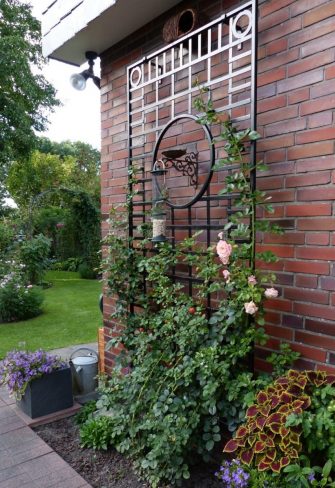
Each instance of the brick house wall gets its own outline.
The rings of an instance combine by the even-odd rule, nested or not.
[[[259,156],[269,165],[269,170],[257,178],[257,187],[266,190],[272,197],[275,213],[269,216],[287,230],[283,236],[265,236],[258,249],[275,251],[280,260],[272,266],[276,273],[280,298],[267,301],[266,329],[270,337],[268,344],[257,351],[256,368],[266,369],[268,365],[264,360],[271,350],[277,349],[281,341],[287,341],[302,354],[297,366],[335,371],[335,218],[334,211],[335,189],[334,120],[335,98],[335,33],[333,28],[335,20],[335,0],[260,0],[259,5],[258,99],[258,129],[262,136],[258,144]],[[108,230],[107,219],[111,206],[125,201],[125,186],[127,182],[127,66],[164,45],[160,35],[165,21],[180,8],[187,6],[198,7],[211,21],[239,2],[233,1],[206,0],[182,2],[175,8],[101,55],[102,76],[101,85],[102,155],[102,194],[103,234]],[[117,330],[117,326],[110,319],[114,304],[113,299],[104,299],[104,323],[105,341]],[[105,358],[106,370],[111,369],[117,349],[106,353]]]

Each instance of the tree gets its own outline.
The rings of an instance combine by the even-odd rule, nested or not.
[[[74,142],[70,141],[63,141],[59,143],[52,141],[45,137],[38,138],[38,150],[43,153],[57,155],[63,160],[68,169],[68,180],[65,185],[71,188],[81,189],[86,191],[98,201],[100,198],[100,152],[89,144],[79,141]]]
[[[5,192],[4,182],[10,165],[14,160],[20,161],[28,156],[36,142],[36,136],[35,131],[43,131],[46,127],[48,109],[58,104],[54,89],[41,74],[41,69],[44,63],[41,50],[41,39],[40,22],[32,16],[30,5],[18,0],[0,0],[0,202]]]

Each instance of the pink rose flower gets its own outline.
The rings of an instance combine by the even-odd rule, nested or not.
[[[223,240],[223,232],[221,232],[218,234],[218,238],[221,240]]]
[[[256,277],[253,275],[252,275],[248,277],[248,283],[251,285],[256,285],[257,283]]]
[[[223,240],[219,240],[216,247],[217,255],[218,253],[219,258],[224,265],[227,265],[229,261],[229,258],[232,252],[232,245]]]
[[[227,283],[229,283],[230,279],[230,272],[227,270],[223,270],[222,273],[224,278]]]
[[[28,285],[27,286],[28,289],[33,288],[33,285],[30,284]]]
[[[251,301],[244,304],[245,312],[248,314],[253,315],[258,311],[258,307],[256,305],[253,301]]]
[[[278,290],[274,289],[276,288],[270,287],[272,288],[267,288],[264,293],[265,297],[268,298],[274,298],[278,297]]]

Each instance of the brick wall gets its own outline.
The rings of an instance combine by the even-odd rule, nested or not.
[[[283,236],[266,236],[258,247],[275,251],[281,260],[273,266],[277,274],[280,299],[268,301],[267,330],[271,338],[265,349],[257,350],[257,367],[267,368],[263,358],[283,340],[291,342],[293,348],[301,352],[300,367],[335,369],[335,237],[334,232],[335,166],[334,146],[335,70],[335,33],[333,27],[335,20],[335,0],[262,0],[260,4],[258,70],[258,126],[263,137],[259,144],[260,157],[269,165],[269,171],[257,179],[259,187],[271,194],[276,212],[269,217],[281,224],[286,230]],[[165,21],[175,10],[172,10],[102,55],[101,115],[102,119],[102,213],[106,220],[111,205],[124,202],[127,177],[127,114],[126,67],[145,55],[162,46],[161,31]],[[207,0],[179,4],[199,7],[211,20],[238,2]],[[110,336],[112,327],[116,326],[108,319],[114,307],[110,298],[104,309],[106,341]],[[106,367],[111,368],[116,350],[106,354]],[[103,233],[107,231],[107,224],[103,222]]]

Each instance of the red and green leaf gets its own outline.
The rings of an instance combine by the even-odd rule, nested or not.
[[[248,433],[249,432],[247,428],[246,427],[242,425],[237,430],[235,436],[235,438],[241,438],[245,437]]]
[[[230,453],[235,452],[238,448],[239,447],[237,441],[234,439],[230,439],[226,444],[223,450],[223,452]]]
[[[262,441],[260,441],[260,440],[256,442],[254,446],[254,451],[255,453],[259,453],[263,452],[266,447],[266,443]]]
[[[249,467],[254,457],[254,451],[251,449],[241,450],[240,458],[243,463],[248,465]]]
[[[257,402],[261,405],[265,404],[269,399],[268,394],[264,391],[260,391],[257,395]]]
[[[255,405],[253,405],[247,409],[246,416],[248,418],[254,418],[258,414],[259,410],[257,406]]]

